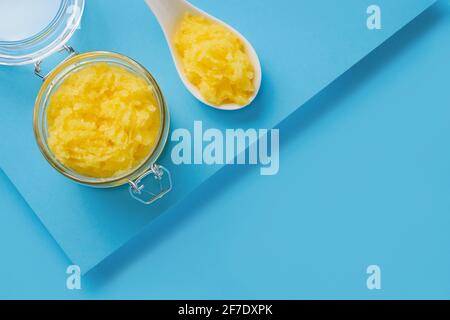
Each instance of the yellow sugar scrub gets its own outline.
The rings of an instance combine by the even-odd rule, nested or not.
[[[150,84],[143,78],[122,67],[105,63],[95,63],[84,67],[78,71],[71,73],[56,90],[50,99],[47,112],[48,144],[50,149],[58,161],[81,175],[96,178],[111,178],[125,174],[138,167],[150,155],[158,141],[161,124],[160,110]]]
[[[214,105],[236,104],[242,106],[247,104],[256,91],[253,82],[256,73],[244,46],[241,40],[233,31],[218,23],[199,15],[186,14],[180,23],[174,37],[174,44],[185,75],[189,82],[195,86],[206,101]]]

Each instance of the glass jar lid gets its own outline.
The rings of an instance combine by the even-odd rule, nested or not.
[[[85,0],[46,0],[42,1],[30,0],[0,0],[0,65],[18,65],[31,64],[41,60],[59,50],[67,43],[79,25],[83,11]]]

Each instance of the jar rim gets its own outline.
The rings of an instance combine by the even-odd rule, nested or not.
[[[125,184],[138,178],[150,170],[160,156],[166,144],[170,127],[170,114],[166,101],[158,83],[153,76],[146,68],[136,61],[129,57],[118,53],[106,51],[94,51],[74,55],[61,63],[49,73],[40,89],[35,102],[33,117],[33,126],[35,138],[40,151],[52,167],[68,178],[80,184],[95,187],[103,188],[116,187]],[[54,156],[47,143],[46,121],[46,108],[54,89],[63,82],[66,77],[73,72],[84,66],[96,63],[106,63],[120,65],[141,76],[151,84],[160,110],[161,124],[159,131],[157,142],[149,154],[139,165],[120,175],[107,178],[99,178],[84,176],[63,164]]]

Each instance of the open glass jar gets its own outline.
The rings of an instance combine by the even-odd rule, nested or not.
[[[33,126],[36,140],[40,150],[51,166],[60,173],[75,182],[92,187],[105,188],[117,187],[129,183],[129,191],[132,197],[145,204],[151,204],[169,192],[172,187],[171,177],[169,171],[156,163],[162,152],[166,143],[169,132],[170,117],[166,102],[158,84],[151,74],[142,65],[128,57],[120,54],[109,52],[90,52],[79,54],[66,44],[75,30],[79,25],[84,6],[84,0],[50,0],[60,7],[55,8],[56,15],[43,30],[26,39],[17,39],[15,35],[5,40],[0,37],[0,64],[15,65],[35,63],[35,74],[40,77],[43,81],[35,103],[33,119]],[[49,102],[54,94],[68,76],[82,69],[97,64],[105,64],[122,68],[141,79],[145,80],[152,92],[159,110],[160,120],[159,132],[155,143],[145,159],[137,166],[119,175],[105,178],[97,178],[83,175],[63,164],[52,152],[48,142],[48,123],[47,114]],[[66,51],[69,56],[46,75],[42,73],[41,66],[43,59],[57,51]],[[17,2],[28,2],[31,0],[13,0]]]

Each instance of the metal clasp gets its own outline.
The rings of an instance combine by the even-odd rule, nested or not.
[[[170,173],[167,169],[160,165],[154,164],[151,169],[134,181],[129,181],[129,191],[132,197],[138,201],[144,204],[149,205],[160,199],[172,190],[172,182]],[[153,177],[153,180],[147,180],[151,177]]]
[[[35,69],[34,71],[35,75],[42,79],[44,82],[45,80],[49,74],[49,73],[45,75],[42,72],[42,66],[41,66],[43,61],[41,60],[40,60],[35,63]],[[65,45],[58,51],[61,52],[66,52],[68,53],[68,57],[65,58],[62,62],[63,62],[72,57],[78,54],[73,48],[67,45]]]

